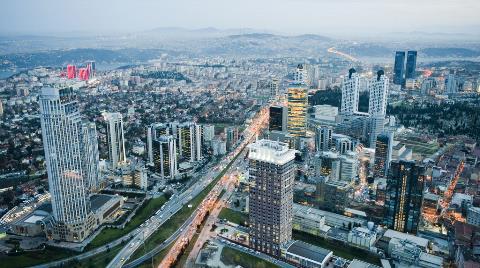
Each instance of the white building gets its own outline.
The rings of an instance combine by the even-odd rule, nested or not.
[[[352,115],[358,111],[359,93],[360,81],[359,76],[354,68],[349,69],[349,75],[343,78],[341,86],[342,97],[340,113],[343,115],[348,116]]]
[[[86,165],[87,178],[89,185],[90,192],[97,192],[100,190],[102,182],[101,180],[99,162],[98,139],[97,134],[96,127],[95,123],[85,123],[83,126],[85,140],[83,148],[85,157]]]
[[[368,228],[362,227],[354,227],[348,234],[347,241],[352,244],[356,246],[361,248],[368,249],[368,250],[374,246],[376,239],[376,234],[374,231],[370,231]]]
[[[293,80],[297,83],[303,83],[307,85],[309,85],[309,82],[307,66],[304,64],[298,64],[295,71],[294,72],[294,78]]]
[[[126,160],[125,144],[124,139],[123,121],[121,113],[103,113],[104,118],[107,123],[107,139],[109,151],[109,159],[111,163],[112,168],[115,169],[120,165],[124,164]]]
[[[357,153],[350,151],[349,151],[344,154],[340,156],[340,174],[339,178],[343,181],[350,182],[355,178],[358,176],[358,157]]]
[[[56,227],[53,236],[60,239],[75,242],[83,241],[91,232],[95,226],[95,219],[92,212],[89,197],[89,181],[88,166],[90,162],[85,155],[85,137],[84,124],[78,108],[78,102],[72,88],[59,89],[55,88],[43,88],[40,97],[40,115],[45,157],[52,203],[52,208]]]
[[[369,81],[369,108],[368,113],[371,119],[370,122],[370,127],[369,148],[375,148],[376,138],[378,135],[384,131],[384,125],[386,113],[388,93],[389,80],[384,74],[383,70],[377,71],[377,76]]]

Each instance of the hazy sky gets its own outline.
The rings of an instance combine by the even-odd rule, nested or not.
[[[228,28],[254,28],[286,33],[301,33],[336,34],[411,31],[444,32],[469,32],[476,31],[479,35],[480,15],[480,0],[95,0],[0,0],[0,33],[37,34],[78,31],[93,33],[133,32],[160,27],[179,27],[192,28],[215,27],[223,29]]]

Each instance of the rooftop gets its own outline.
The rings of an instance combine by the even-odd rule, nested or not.
[[[333,252],[329,250],[316,246],[300,241],[295,241],[289,245],[287,249],[287,253],[293,254],[310,260],[321,264],[322,263],[327,260],[327,258],[333,255]]]
[[[428,244],[429,241],[427,239],[423,238],[413,235],[396,231],[394,230],[389,229],[384,233],[384,237],[392,238],[396,238],[402,240],[407,240],[414,243],[415,244],[424,248],[426,248]]]
[[[282,142],[262,139],[248,146],[249,150],[249,159],[280,165],[282,165],[294,159],[295,157],[295,150],[289,149],[288,144]]]
[[[115,197],[111,195],[101,194],[95,194],[90,197],[92,211],[96,211],[104,205],[113,198]]]

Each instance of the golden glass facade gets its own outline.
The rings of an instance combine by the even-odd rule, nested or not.
[[[288,131],[292,136],[297,137],[305,137],[307,129],[307,120],[308,98],[308,91],[307,86],[303,83],[294,83],[289,86],[288,91]]]

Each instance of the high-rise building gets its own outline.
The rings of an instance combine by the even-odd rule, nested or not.
[[[384,131],[384,125],[386,113],[388,93],[389,80],[384,74],[384,70],[379,70],[376,77],[370,80],[369,85],[369,108],[368,112],[370,116],[370,123],[369,144],[370,148],[374,148],[376,141],[377,136]]]
[[[340,173],[340,159],[338,153],[331,151],[324,151],[318,153],[315,157],[315,176],[318,177],[320,176],[327,177],[333,180],[338,180]]]
[[[388,174],[388,172],[392,158],[393,146],[393,133],[384,133],[378,136],[377,135],[375,150],[375,154],[373,174],[375,178],[385,178]]]
[[[316,128],[315,135],[315,145],[316,151],[329,151],[332,145],[332,136],[333,132],[332,127],[328,126],[320,126]]]
[[[339,178],[341,181],[350,182],[355,179],[358,175],[358,157],[357,153],[351,151],[347,151],[346,153],[340,156],[340,172]]]
[[[201,126],[197,124],[191,122],[187,122],[179,125],[176,129],[178,137],[177,141],[177,145],[179,149],[179,154],[181,158],[187,161],[192,162],[198,161],[202,159],[201,144]],[[172,129],[173,134],[176,132]]]
[[[455,73],[452,69],[447,76],[445,80],[445,85],[446,93],[449,94],[454,94],[458,92],[458,89],[457,80],[455,76]]]
[[[95,192],[99,191],[102,186],[100,175],[99,159],[98,142],[96,127],[95,123],[84,123],[83,127],[84,137],[84,144],[83,148],[85,157],[86,164],[85,166],[90,192]]]
[[[288,111],[287,107],[283,106],[271,106],[269,109],[269,131],[287,131],[287,117]]]
[[[360,82],[360,78],[355,69],[351,68],[349,71],[349,75],[342,80],[341,90],[342,92],[342,97],[340,113],[345,116],[353,115],[354,113],[358,112],[359,92]]]
[[[292,136],[297,137],[306,137],[307,125],[308,99],[308,92],[306,84],[302,83],[294,83],[289,85],[288,90],[288,120],[287,118],[288,131]]]
[[[115,169],[120,165],[124,164],[126,161],[125,143],[124,138],[123,121],[121,113],[104,113],[103,115],[105,120],[107,123],[107,140],[109,151],[109,159],[111,163],[112,168]]]
[[[353,151],[354,149],[354,145],[350,137],[342,134],[333,134],[332,137],[333,144],[331,145],[335,145],[335,150],[341,154],[344,154],[348,152],[349,151]]]
[[[236,127],[231,126],[225,128],[226,141],[226,145],[227,151],[231,151],[238,140],[239,137],[238,132],[238,128]]]
[[[0,116],[3,116],[4,111],[3,110],[3,103],[4,102],[0,101]]]
[[[174,179],[178,173],[177,151],[176,140],[173,136],[163,136],[163,135],[152,141],[153,151],[153,158],[154,172],[158,174],[163,178],[170,179]]]
[[[147,128],[147,145],[148,161],[151,165],[153,162],[153,149],[152,144],[153,146],[153,141],[163,135],[173,135],[172,132],[167,124],[158,123],[154,123]]]
[[[79,111],[76,96],[71,88],[60,89],[52,88],[43,88],[40,97],[40,115],[45,157],[48,176],[49,188],[51,195],[53,215],[55,228],[52,236],[57,239],[75,242],[79,242],[85,239],[91,232],[95,226],[95,219],[92,212],[89,197],[90,184],[87,166],[93,161],[91,156],[86,157],[85,153],[92,153],[84,147],[92,148],[93,145],[84,144],[90,142],[92,132],[90,127],[85,127],[82,116]]]
[[[254,183],[250,189],[249,198],[250,247],[262,252],[276,256],[281,256],[281,245],[291,240],[292,232],[292,223],[293,213],[292,209],[293,201],[293,188],[295,173],[295,164],[294,166],[295,150],[290,150],[287,144],[275,141],[265,140],[260,140],[248,146],[249,150],[249,170],[250,178]]]
[[[417,233],[420,218],[426,169],[424,166],[419,165],[414,161],[399,160],[391,163],[389,174],[387,177],[387,182],[385,202],[385,217],[384,215],[385,224],[390,228],[400,232]]]
[[[408,51],[407,53],[406,68],[405,75],[405,79],[415,79],[416,77],[416,73],[417,55],[417,51]]]
[[[389,80],[384,74],[384,70],[380,70],[377,72],[377,76],[369,81],[369,107],[368,112],[370,116],[379,116],[384,118],[386,114]]]
[[[404,77],[405,69],[405,52],[403,51],[397,51],[395,55],[394,70],[393,69],[394,72],[393,83],[397,85],[404,85],[404,81],[405,81]]]
[[[298,64],[294,72],[294,79],[293,79],[295,83],[302,83],[306,85],[309,85],[309,80],[307,66],[304,64]]]
[[[202,125],[202,131],[203,131],[202,135],[203,139],[202,141],[203,143],[207,142],[211,142],[215,136],[215,126],[213,125]]]

